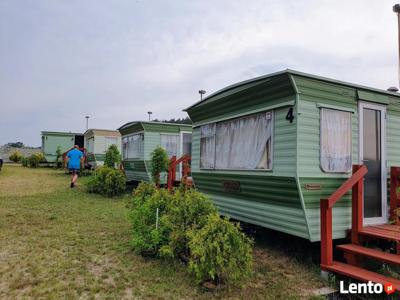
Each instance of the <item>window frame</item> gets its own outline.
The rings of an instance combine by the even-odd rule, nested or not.
[[[319,106],[319,114],[320,118],[319,119],[320,123],[319,130],[319,137],[320,141],[319,150],[319,166],[321,170],[323,173],[334,174],[348,174],[352,172],[353,156],[353,114],[355,113],[346,108],[335,107]],[[350,166],[348,170],[344,171],[335,171],[327,170],[323,167],[322,162],[322,117],[323,113],[322,112],[324,109],[327,110],[337,111],[342,112],[349,113],[350,117]]]
[[[124,157],[124,151],[123,147],[124,143],[123,140],[124,138],[128,139],[128,143],[126,144],[129,144],[129,137],[131,137],[137,135],[142,135],[143,147],[143,152],[142,154],[144,158],[144,131],[139,131],[141,132],[136,132],[131,134],[125,135],[121,137],[121,143],[122,159],[125,160],[140,159],[140,157]]]
[[[230,171],[253,172],[272,172],[274,165],[274,147],[275,125],[275,113],[274,109],[267,109],[269,110],[261,111],[244,115],[237,117],[226,119],[219,121],[202,124],[199,128],[200,130],[200,151],[199,168],[200,170],[215,171]],[[266,169],[247,169],[229,168],[223,169],[215,167],[216,161],[216,150],[217,144],[216,133],[218,124],[220,123],[251,117],[249,116],[270,112],[271,114],[271,159],[270,168]],[[207,168],[201,167],[201,139],[202,141],[201,134],[201,126],[209,125],[211,124],[215,124],[214,143],[214,168]]]
[[[177,146],[177,150],[176,157],[178,158],[180,155],[180,148],[181,138],[181,134],[179,133],[168,133],[160,132],[160,147],[161,147],[165,150],[166,150],[161,144],[161,136],[164,135],[174,136],[178,137]],[[172,156],[170,157],[169,158],[169,159],[173,157]]]

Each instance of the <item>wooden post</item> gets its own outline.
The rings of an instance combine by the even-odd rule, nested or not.
[[[353,244],[360,244],[359,236],[359,232],[362,230],[363,224],[363,177],[352,187],[352,222],[351,239]],[[357,172],[361,167],[361,165],[353,165],[353,174]]]
[[[329,203],[328,199],[321,199],[320,206],[320,218],[321,252],[321,265],[333,265],[333,253],[332,230],[332,208],[329,207]]]

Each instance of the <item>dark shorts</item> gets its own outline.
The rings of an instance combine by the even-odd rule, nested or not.
[[[73,175],[78,174],[80,173],[80,169],[69,168],[69,173]]]

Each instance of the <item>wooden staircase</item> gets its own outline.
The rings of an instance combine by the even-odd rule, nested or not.
[[[391,224],[363,226],[363,179],[368,169],[363,165],[353,165],[353,175],[337,190],[327,199],[321,199],[321,270],[335,273],[365,282],[371,281],[375,283],[388,284],[392,284],[396,291],[400,292],[400,280],[382,275],[378,273],[366,269],[363,264],[366,260],[373,260],[396,266],[400,266],[400,221],[396,211],[400,206],[400,202],[397,191],[400,181],[400,168],[394,167],[391,168],[391,196],[390,200],[391,212]],[[333,261],[332,223],[332,211],[334,204],[344,196],[352,188],[352,216],[351,243],[337,246],[336,248],[344,253],[346,262]],[[372,239],[390,241],[395,244],[394,253],[385,252],[381,250],[369,248],[365,246],[365,242]]]

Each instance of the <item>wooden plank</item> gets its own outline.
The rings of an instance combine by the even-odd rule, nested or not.
[[[321,264],[321,269],[327,271],[337,273],[349,277],[353,278],[360,281],[365,282],[371,281],[375,283],[385,284],[389,283],[393,284],[394,288],[398,291],[400,291],[400,280],[389,277],[370,271],[361,268],[336,261],[334,261],[332,265],[325,265]]]
[[[377,238],[388,240],[396,241],[400,242],[400,233],[396,230],[391,230],[386,227],[389,226],[393,226],[397,227],[394,225],[386,225],[385,227],[379,226],[368,226],[363,228],[359,233],[362,235],[371,236]]]
[[[394,264],[400,265],[400,255],[393,254],[374,249],[368,248],[353,244],[347,244],[345,245],[341,245],[337,246],[337,249],[344,251],[348,253],[356,254],[366,256],[372,258],[389,263]]]

